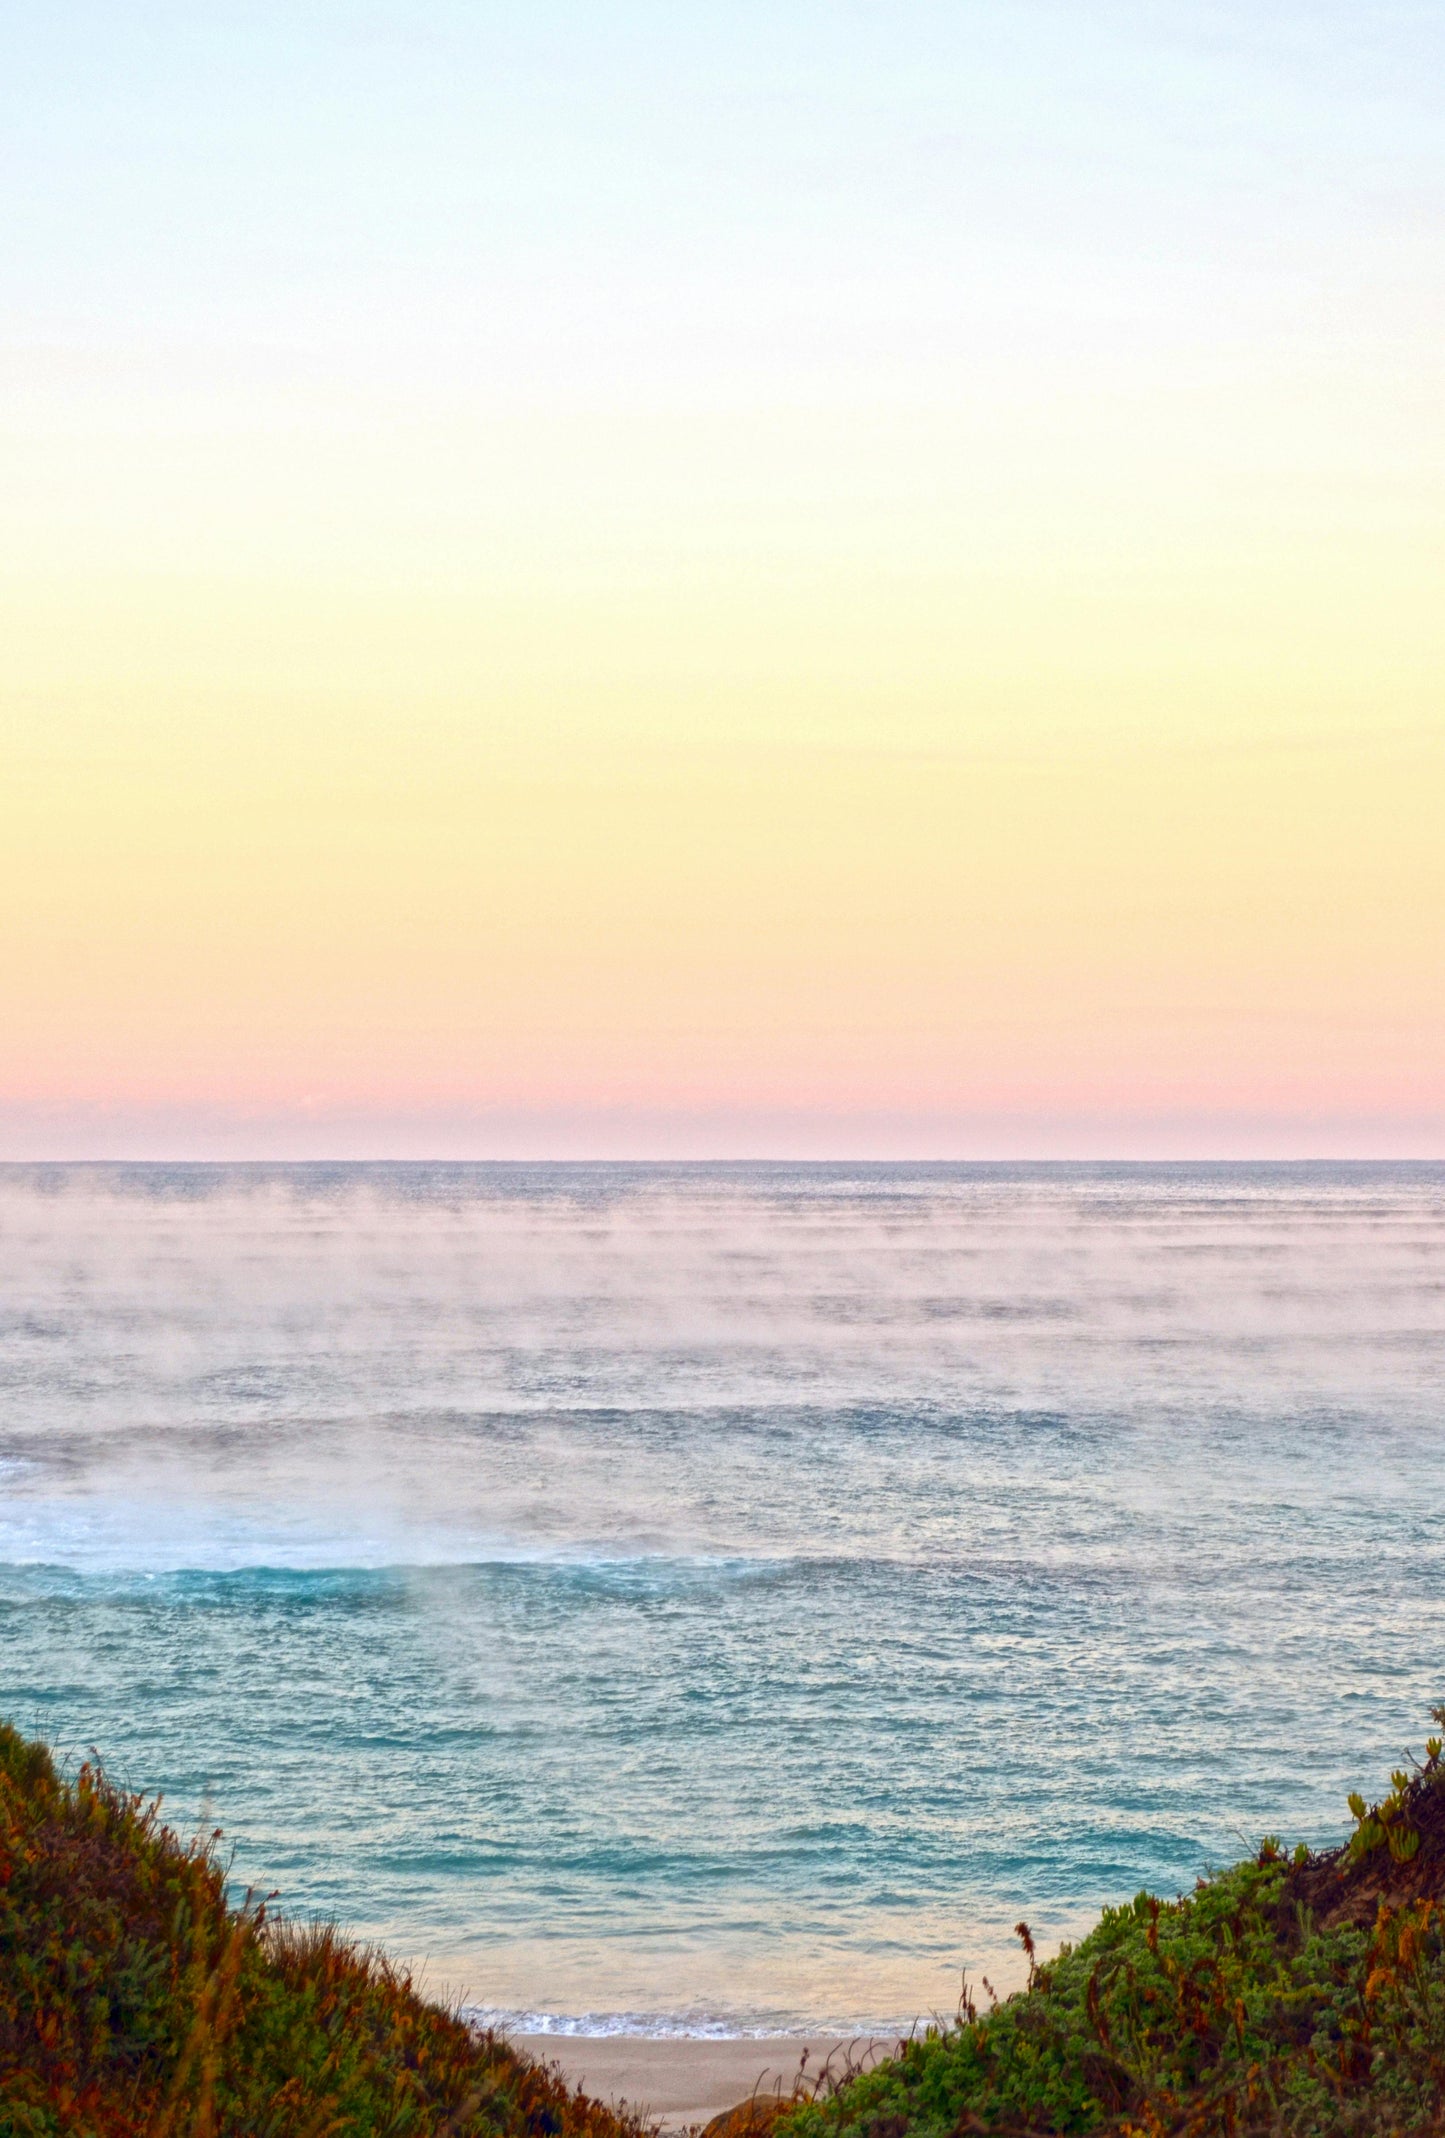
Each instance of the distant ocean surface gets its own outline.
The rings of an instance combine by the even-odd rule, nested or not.
[[[1347,1789],[1380,1783],[1445,1695],[1445,1168],[1425,1166],[420,1166],[0,1168],[0,1711],[77,1761],[94,1744],[127,1785],[164,1794],[175,1824],[223,1826],[237,1879],[374,1936],[483,2006],[534,2026],[725,2032],[900,2022],[956,2004],[961,1969],[1015,1983],[1018,1918],[1050,1945],[1144,1884],[1171,1894],[1272,1831],[1320,1844],[1342,1835]]]

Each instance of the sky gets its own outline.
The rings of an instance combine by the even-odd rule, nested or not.
[[[723,5],[262,0],[205,6],[8,0],[0,25],[0,973],[0,1156],[1445,1156],[1445,10],[1396,1],[727,0]]]

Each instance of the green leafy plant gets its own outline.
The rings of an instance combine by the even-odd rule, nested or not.
[[[1266,1838],[1255,1857],[1213,1876],[1174,1902],[1145,1894],[1105,1914],[1086,1940],[1043,1963],[1021,1924],[1030,1973],[1026,1990],[982,2013],[966,1998],[956,2025],[931,2029],[890,2060],[789,2110],[777,2138],[963,2138],[964,2133],[1112,2132],[1142,2137],[1262,2134],[1377,2134],[1445,2130],[1445,1804],[1439,1739],[1429,1740],[1424,1765],[1392,1775],[1390,1793],[1373,1807],[1352,1796],[1355,1831],[1342,1848],[1319,1855]]]

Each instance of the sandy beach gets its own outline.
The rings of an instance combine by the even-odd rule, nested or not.
[[[518,2046],[540,2059],[557,2063],[570,2081],[607,2102],[622,2101],[655,2117],[666,2129],[675,2130],[707,2120],[759,2090],[790,2089],[806,2049],[809,2072],[816,2072],[833,2053],[851,2048],[855,2056],[870,2050],[870,2042],[830,2036],[727,2039],[519,2034],[512,2037]]]

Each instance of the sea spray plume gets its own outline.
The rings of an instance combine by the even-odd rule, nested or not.
[[[558,2074],[417,1994],[405,1972],[326,1925],[302,1925],[271,1916],[264,1901],[229,1906],[214,1832],[188,1845],[160,1823],[158,1803],[117,1789],[93,1761],[66,1782],[45,1749],[0,1723],[0,2133],[17,2138],[326,2138],[641,2138],[646,2125],[569,2089]]]
[[[1332,1851],[1286,1853],[1271,1836],[1252,1858],[1199,1882],[1192,1894],[1168,1903],[1146,1893],[1105,1914],[1082,1943],[1040,1963],[1025,1924],[1018,1927],[1030,1966],[1028,1989],[980,2015],[968,1998],[955,2025],[932,2027],[886,2063],[789,2107],[777,2119],[776,2138],[962,2138],[965,2133],[1109,2132],[1131,2138],[1373,2138],[1445,2128],[1445,1745],[1432,1737],[1424,1760],[1392,1775],[1390,1793],[1373,1807],[1353,1796],[1354,1834]]]

